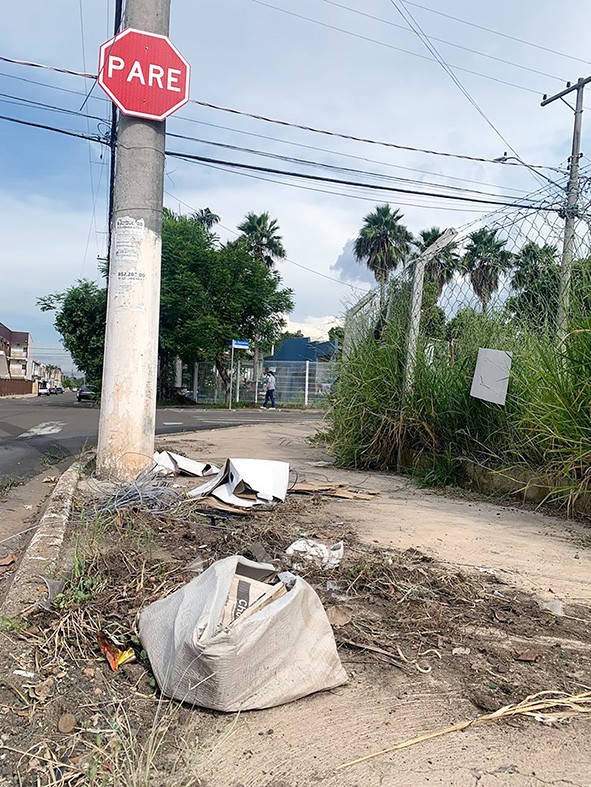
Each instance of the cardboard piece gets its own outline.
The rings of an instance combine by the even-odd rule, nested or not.
[[[380,494],[378,490],[364,489],[353,487],[344,483],[333,483],[329,482],[323,483],[299,482],[290,487],[290,493],[307,494],[320,494],[347,499],[371,500],[373,496]]]
[[[154,452],[153,459],[156,464],[154,472],[159,475],[176,475],[183,474],[198,477],[204,477],[217,474],[220,471],[218,467],[209,463],[202,463],[169,451]]]
[[[471,396],[491,403],[505,405],[512,359],[512,353],[507,351],[479,348],[478,355],[470,393]]]
[[[223,467],[214,478],[188,493],[190,497],[203,497],[211,494],[224,504],[243,508],[247,508],[257,505],[278,503],[285,500],[289,478],[289,463],[267,460],[237,458],[239,459],[227,459]]]
[[[259,581],[240,572],[240,565],[239,565],[230,585],[228,596],[222,614],[220,625],[220,630],[232,625],[238,625],[259,610],[287,592],[284,583],[280,581],[273,585]]]

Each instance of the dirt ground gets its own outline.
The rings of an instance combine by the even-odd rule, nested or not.
[[[549,725],[522,717],[455,732],[336,772],[339,765],[420,735],[476,717],[544,690],[578,694],[591,687],[590,528],[529,511],[422,491],[398,476],[335,469],[323,449],[309,443],[315,425],[274,425],[269,412],[269,424],[170,437],[158,444],[197,459],[220,463],[230,455],[289,460],[294,481],[337,481],[379,490],[380,494],[367,501],[289,494],[286,504],[251,518],[214,519],[126,512],[101,523],[84,513],[87,499],[81,497],[71,529],[70,550],[77,558],[68,596],[60,608],[35,613],[27,626],[4,631],[0,705],[0,784],[49,784],[201,785],[205,787],[374,787],[471,786],[536,787],[540,785],[591,787],[590,727],[584,715]],[[305,573],[328,609],[345,615],[334,629],[348,684],[274,709],[225,715],[160,702],[146,663],[127,664],[111,674],[93,638],[97,627],[122,635],[132,633],[136,611],[191,579],[185,567],[199,554],[204,564],[257,543],[282,565],[285,547],[301,533],[331,543],[343,538],[346,556],[337,570],[308,569]],[[565,616],[554,615],[540,607],[545,600],[563,601]],[[56,728],[67,712],[75,717],[74,729],[61,734]],[[82,540],[93,549],[79,551]]]

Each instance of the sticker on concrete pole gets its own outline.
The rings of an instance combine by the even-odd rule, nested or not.
[[[130,217],[123,217],[117,219],[115,223],[115,230],[113,236],[113,258],[115,263],[122,262],[136,262],[140,259],[141,253],[141,246],[144,238],[145,230],[145,224],[143,219],[134,219]]]
[[[141,285],[146,281],[146,272],[139,269],[146,233],[144,220],[130,217],[121,217],[116,220],[113,236],[113,272],[111,282],[118,309],[137,311],[145,311],[145,304]]]

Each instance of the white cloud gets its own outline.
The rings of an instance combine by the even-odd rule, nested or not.
[[[333,315],[329,315],[324,317],[310,316],[301,321],[296,321],[288,320],[288,330],[291,332],[301,331],[305,337],[315,341],[328,340],[328,331],[334,326],[343,324],[342,318],[338,318]]]

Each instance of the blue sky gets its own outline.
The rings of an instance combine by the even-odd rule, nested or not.
[[[413,146],[494,159],[508,148],[459,90],[412,31],[408,31],[392,0],[264,0],[217,0],[213,3],[172,0],[170,37],[192,64],[192,98],[306,125]],[[97,257],[105,257],[108,154],[100,145],[0,121],[0,214],[3,226],[0,320],[15,330],[31,330],[39,357],[68,364],[49,314],[40,313],[35,298],[67,287],[83,276],[98,279]],[[564,80],[591,74],[591,64],[573,60],[586,57],[591,8],[584,0],[475,3],[464,0],[423,0],[423,8],[406,4],[426,34],[455,44],[435,42],[446,62],[485,74],[488,78],[456,70],[457,76],[496,128],[527,162],[558,165],[569,155],[572,115],[560,101],[542,110],[539,104],[542,93],[560,91]],[[296,306],[291,323],[318,337],[368,285],[370,277],[350,259],[333,268],[348,240],[355,237],[364,215],[373,208],[372,195],[364,194],[366,201],[261,180],[170,158],[167,162],[166,204],[177,211],[208,206],[222,217],[221,235],[225,240],[247,212],[268,210],[279,221],[290,261],[279,265],[285,283],[295,290]],[[452,177],[490,184],[465,186],[499,194],[538,186],[527,170],[425,155],[322,136],[188,104],[167,123],[169,132],[332,164],[426,181],[463,185]],[[0,55],[95,73],[99,44],[110,36],[114,3],[91,0],[31,0],[4,8],[0,40]],[[22,98],[79,112],[91,80],[0,62],[0,114],[94,134],[106,130],[101,121],[23,105]],[[405,221],[413,232],[432,225],[459,226],[479,216],[476,205],[464,210],[431,199],[392,197],[389,202],[404,213]],[[286,169],[313,171],[305,167],[169,137],[168,149]],[[426,7],[571,55],[571,60],[433,13]],[[97,86],[84,106],[90,115],[107,119],[110,104]],[[582,149],[587,151],[591,122],[587,117]],[[483,55],[517,63],[542,74],[490,59]],[[337,27],[375,41],[358,38],[317,23]],[[348,11],[344,5],[384,20],[380,21]],[[418,173],[394,169],[399,166],[422,170]],[[309,17],[311,21],[290,16],[286,11]],[[419,57],[392,48],[407,49]]]

